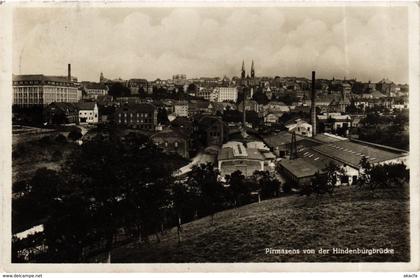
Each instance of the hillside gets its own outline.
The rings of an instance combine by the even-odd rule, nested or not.
[[[361,192],[351,188],[340,188],[335,195],[316,197],[290,196],[265,201],[218,213],[214,219],[214,225],[210,225],[210,218],[206,217],[183,225],[183,242],[178,246],[176,227],[166,233],[157,244],[154,237],[149,244],[129,244],[114,250],[112,256],[112,263],[199,262],[374,262],[390,261],[399,262],[409,261],[409,210],[407,194],[380,191],[373,194],[369,192]],[[375,254],[371,255],[339,254],[317,254],[319,247],[326,249],[339,248],[394,248],[394,254]],[[265,248],[282,249],[300,249],[301,254],[265,254]],[[303,254],[303,249],[315,249],[315,254]]]

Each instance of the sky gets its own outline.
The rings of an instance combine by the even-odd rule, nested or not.
[[[310,77],[311,71],[315,69],[318,78],[357,78],[357,80],[377,82],[385,77],[398,83],[408,83],[408,12],[406,7],[222,7],[122,8],[75,7],[71,8],[16,8],[13,17],[13,73],[18,74],[36,74],[67,75],[67,63],[72,63],[72,75],[81,80],[99,81],[101,71],[108,78],[145,78],[149,80],[170,78],[175,74],[186,74],[187,78],[223,76],[239,76],[243,59],[248,73],[253,59],[257,76],[289,76]]]

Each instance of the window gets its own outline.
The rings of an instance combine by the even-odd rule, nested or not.
[[[178,146],[178,142],[176,140],[174,143],[175,148],[179,147]]]

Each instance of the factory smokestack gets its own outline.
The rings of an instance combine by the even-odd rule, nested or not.
[[[71,64],[68,64],[68,77],[67,77],[69,82],[71,82]]]
[[[316,96],[315,87],[315,71],[312,71],[312,77],[311,96],[311,115],[312,133],[312,137],[315,137],[316,135],[317,128],[316,123],[316,109],[315,100]]]

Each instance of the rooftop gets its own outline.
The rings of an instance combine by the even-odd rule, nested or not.
[[[359,167],[359,163],[363,156],[367,158],[369,162],[373,163],[377,163],[386,161],[405,156],[407,154],[403,152],[393,151],[389,151],[376,147],[372,146],[368,144],[358,143],[351,141],[340,141],[316,146],[312,149],[324,155],[354,167]]]
[[[222,146],[221,150],[219,152],[218,156],[218,160],[244,159],[257,160],[264,160],[264,157],[257,148],[247,148],[240,142],[234,141],[230,141]]]
[[[316,172],[320,170],[319,168],[302,158],[297,158],[299,159],[289,160],[284,160],[280,161],[280,165],[292,174],[298,178],[309,177],[315,175]]]
[[[316,135],[315,135],[314,139],[323,143],[329,143],[341,141],[348,140],[347,138],[327,133],[321,133]]]
[[[282,131],[276,134],[265,136],[263,138],[264,142],[271,148],[274,148],[278,146],[291,143],[292,134],[291,134],[287,131]],[[304,139],[304,138],[298,135],[296,135],[296,141],[299,141]]]
[[[40,74],[31,74],[27,75],[13,75],[12,77],[13,81],[38,81],[43,82],[47,81],[56,82],[65,82],[74,83],[75,77],[71,76],[72,81],[69,82],[68,77],[66,76],[52,76]]]
[[[94,102],[80,102],[76,104],[78,105],[76,106],[80,109],[78,110],[93,110],[95,107],[96,103]]]
[[[152,112],[156,110],[156,108],[153,104],[147,103],[127,103],[129,104],[124,104],[124,105],[120,107],[120,109],[127,110],[135,110],[145,112]]]

